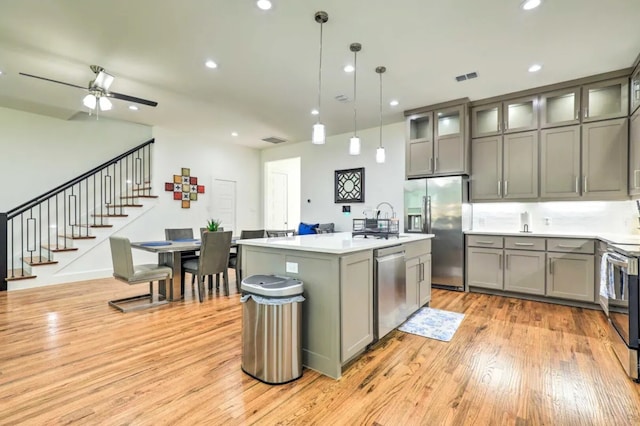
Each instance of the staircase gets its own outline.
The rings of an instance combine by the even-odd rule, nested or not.
[[[63,265],[67,265],[83,255],[78,252],[90,250],[122,226],[124,221],[135,220],[144,211],[153,207],[153,199],[158,197],[151,194],[151,147],[155,140],[152,139],[59,186],[5,213],[0,213],[0,291],[8,291],[8,284],[13,281],[36,280],[39,270],[52,274]]]

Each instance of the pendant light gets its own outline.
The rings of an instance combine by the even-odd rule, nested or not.
[[[354,69],[353,74],[354,82],[353,86],[354,122],[354,132],[353,137],[350,138],[349,151],[350,155],[360,155],[361,144],[360,139],[357,135],[357,68],[357,54],[361,49],[361,43],[353,43],[350,45],[350,49],[354,54]]]
[[[320,24],[320,40],[318,86],[318,114],[317,123],[313,127],[312,144],[325,144],[325,129],[324,124],[322,124],[320,120],[321,102],[321,88],[322,66],[322,51],[323,29],[323,24],[328,21],[328,14],[322,10],[315,13],[315,21]]]
[[[380,82],[380,129],[379,131],[380,135],[380,139],[379,146],[376,151],[376,163],[385,163],[385,150],[382,144],[382,75],[387,69],[383,66],[379,66],[374,70],[379,74]]]

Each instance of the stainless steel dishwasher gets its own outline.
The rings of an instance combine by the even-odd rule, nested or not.
[[[406,301],[405,256],[404,246],[398,245],[374,251],[375,268],[374,277],[374,341],[379,340],[405,321],[407,317]]]

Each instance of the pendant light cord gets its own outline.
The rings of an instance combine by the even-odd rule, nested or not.
[[[380,141],[380,146],[378,147],[382,148],[382,71],[380,74],[379,72],[380,82],[380,127],[379,131]]]
[[[357,51],[354,51],[354,91],[353,95],[354,105],[354,137],[357,137],[357,93],[356,89],[357,85]]]
[[[320,52],[319,61],[319,71],[318,106],[318,118],[317,123],[321,123],[320,117],[321,113],[321,92],[322,78],[321,80],[322,72],[322,61],[323,39],[323,23],[320,23],[320,45],[319,54]]]

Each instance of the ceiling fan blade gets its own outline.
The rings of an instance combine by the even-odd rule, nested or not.
[[[43,80],[56,83],[65,85],[85,90],[87,90],[87,86],[81,86],[56,80],[51,79],[34,75],[21,72],[19,72],[20,75]]]
[[[115,92],[110,92],[106,95],[109,97],[126,101],[142,104],[154,107],[155,107],[159,104],[157,102],[148,100],[127,95]]]

